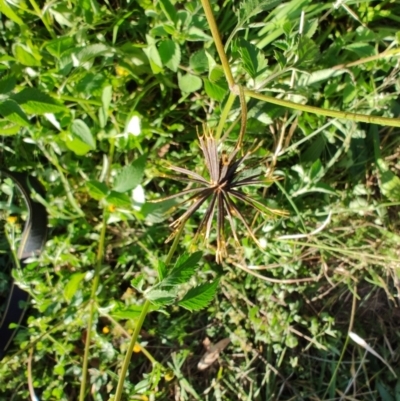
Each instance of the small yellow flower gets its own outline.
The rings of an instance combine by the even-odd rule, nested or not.
[[[16,223],[18,219],[17,216],[13,216],[11,215],[6,218],[8,219],[6,219],[9,224],[14,224]]]
[[[116,206],[112,204],[108,205],[108,208],[109,212],[115,212],[116,208]]]
[[[103,334],[108,334],[110,332],[110,328],[108,326],[104,326],[102,330]]]
[[[140,347],[139,343],[137,343],[134,345],[133,352],[137,353],[141,352],[141,345]]]
[[[169,381],[173,380],[175,376],[173,371],[170,369],[169,369],[165,372],[164,377],[165,381],[169,382]]]

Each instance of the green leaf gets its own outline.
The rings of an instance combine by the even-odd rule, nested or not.
[[[138,186],[141,182],[143,177],[146,161],[147,156],[143,155],[134,161],[131,165],[123,167],[118,173],[116,177],[115,177],[113,189],[118,192],[126,192],[131,190]]]
[[[23,20],[19,17],[7,3],[6,0],[0,0],[0,13],[5,15],[8,18],[17,24],[21,26],[24,25],[24,24]]]
[[[55,99],[35,88],[26,88],[21,91],[11,97],[11,98],[21,106],[25,112],[33,114],[37,114],[54,113],[62,112],[67,110],[65,106],[58,104]]]
[[[138,292],[142,293],[144,284],[145,284],[144,276],[141,272],[140,274],[131,280],[131,284],[133,288],[135,288]]]
[[[168,19],[170,21],[174,23],[175,24],[177,20],[177,13],[175,8],[173,4],[168,0],[159,0],[159,3],[162,10]]]
[[[178,304],[186,309],[190,311],[196,311],[207,307],[214,297],[219,283],[219,279],[209,283],[202,284],[189,290],[186,294]]]
[[[57,58],[60,58],[64,52],[74,47],[74,41],[72,37],[66,36],[65,36],[49,41],[45,46],[46,50],[53,56]]]
[[[238,49],[242,59],[243,67],[248,74],[254,79],[265,71],[267,67],[267,62],[261,50],[254,45],[243,39],[240,39],[238,43],[239,48]]]
[[[197,265],[202,256],[202,252],[196,252],[190,255],[186,254],[179,257],[177,261],[175,266],[169,272],[168,270],[166,276],[160,284],[163,286],[175,286],[181,284],[187,283],[196,271]]]
[[[9,135],[14,135],[18,133],[20,129],[20,125],[11,123],[10,121],[6,120],[0,120],[0,135],[6,136]]]
[[[75,119],[72,123],[70,127],[71,134],[77,139],[78,139],[85,144],[92,150],[96,149],[96,143],[95,139],[92,134],[89,127],[87,126],[85,122],[79,119]]]
[[[111,53],[111,49],[107,46],[101,43],[96,43],[98,44],[93,44],[85,47],[76,49],[76,55],[75,53],[76,58],[81,62],[79,63],[84,63],[93,59],[96,57],[102,56],[106,54],[107,53]]]
[[[70,302],[77,291],[79,286],[79,285],[85,276],[85,273],[73,273],[71,277],[67,283],[64,288],[64,296],[67,301]]]
[[[207,34],[199,28],[198,28],[194,26],[190,27],[186,34],[186,40],[191,41],[207,41],[212,40],[212,37]]]
[[[145,53],[149,60],[150,64],[150,66],[154,74],[157,74],[163,71],[163,64],[159,53],[157,48],[156,48],[155,44],[150,44],[148,47],[143,49],[144,54]]]
[[[191,55],[189,62],[189,65],[192,70],[200,74],[205,72],[208,68],[208,61],[205,50],[201,49],[201,50],[197,51]]]
[[[77,155],[79,156],[83,156],[87,154],[91,149],[92,148],[80,140],[76,138],[74,138],[69,135],[67,135],[65,139],[65,143],[67,147]]]
[[[160,283],[163,280],[167,273],[166,265],[163,261],[159,260],[157,266],[157,270]]]
[[[173,303],[175,301],[176,297],[176,287],[172,287],[168,289],[153,289],[145,293],[145,297],[151,302],[156,305],[161,306],[169,305]]]
[[[225,97],[228,92],[228,85],[225,79],[222,79],[216,82],[212,82],[206,78],[203,78],[204,84],[204,88],[207,95],[211,98],[219,102],[221,102]]]
[[[188,73],[184,75],[182,75],[178,73],[178,85],[182,92],[186,92],[189,93],[197,91],[202,88],[202,82],[201,78],[198,77]]]
[[[105,198],[107,195],[109,191],[107,185],[101,182],[93,180],[86,182],[86,186],[91,197],[97,200],[101,200]]]
[[[18,124],[22,126],[29,126],[30,123],[26,115],[19,105],[12,99],[8,99],[0,103],[0,113],[3,117],[12,122]]]
[[[10,92],[14,89],[16,85],[16,81],[14,77],[12,76],[7,76],[0,79],[0,94],[6,94]]]
[[[139,305],[136,305],[132,304],[134,305],[130,305],[127,307],[119,307],[112,311],[110,314],[112,317],[118,320],[133,319],[137,319],[140,315],[142,311],[143,307]]]
[[[112,191],[107,195],[106,200],[108,203],[117,207],[122,207],[122,208],[126,207],[130,207],[132,203],[132,201],[128,195],[119,192],[113,191]]]
[[[31,48],[26,45],[22,44],[15,44],[13,47],[13,52],[16,59],[22,64],[26,66],[35,67],[37,67],[41,65],[40,59],[41,59],[40,55],[34,54],[34,53]]]
[[[173,41],[168,39],[161,42],[158,49],[161,60],[163,64],[173,71],[176,72],[181,61],[181,53],[179,45]]]

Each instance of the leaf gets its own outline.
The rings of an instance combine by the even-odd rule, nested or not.
[[[208,61],[205,50],[201,49],[201,50],[197,51],[191,55],[189,62],[189,65],[192,70],[200,74],[205,72],[208,68]]]
[[[239,52],[242,58],[243,67],[246,71],[253,79],[265,71],[267,67],[267,62],[265,58],[263,52],[254,45],[244,39],[240,39],[238,43],[239,48]]]
[[[20,125],[14,124],[7,120],[0,120],[0,135],[6,136],[9,135],[14,135],[18,133],[20,129]]]
[[[202,284],[189,290],[183,298],[177,303],[181,306],[190,311],[196,311],[207,307],[214,297],[219,283],[219,279],[209,283]]]
[[[25,112],[33,114],[37,114],[54,113],[62,112],[67,110],[65,106],[58,104],[55,99],[35,88],[26,88],[11,97],[12,99],[20,105]]]
[[[172,287],[169,289],[153,289],[145,293],[145,297],[151,302],[156,305],[160,306],[164,306],[172,304],[175,300],[176,296],[176,287]]]
[[[12,99],[8,99],[0,103],[0,113],[3,117],[12,122],[18,124],[22,126],[29,126],[30,123],[26,115],[19,105]]]
[[[143,155],[134,161],[131,165],[123,167],[118,173],[116,177],[115,177],[113,189],[118,192],[126,192],[131,190],[138,186],[141,182],[143,177],[146,161],[147,156]]]
[[[70,127],[71,134],[85,144],[92,150],[96,149],[96,142],[92,134],[90,129],[86,124],[85,122],[79,119],[75,119],[72,123]]]
[[[146,37],[149,45],[145,48],[143,48],[143,52],[145,53],[149,60],[150,64],[150,66],[154,74],[157,74],[163,71],[163,64],[159,53],[157,48],[153,42],[153,39],[147,35]]]
[[[109,191],[107,185],[101,182],[93,180],[86,182],[86,186],[91,197],[97,200],[101,200],[105,198],[107,195]]]
[[[135,319],[139,318],[143,308],[141,305],[136,305],[132,304],[127,307],[122,307],[122,306],[117,308],[109,314],[113,317],[118,320],[123,319]]]
[[[189,93],[194,92],[202,88],[202,79],[197,76],[188,73],[184,75],[178,74],[178,85],[182,92],[186,92]]]
[[[159,3],[162,10],[168,19],[170,21],[174,23],[175,24],[177,20],[177,13],[175,8],[173,4],[168,0],[159,0]]]
[[[22,64],[26,66],[35,67],[41,66],[41,62],[40,61],[41,57],[33,53],[31,48],[26,45],[22,44],[15,44],[13,47],[13,52],[16,59]]]
[[[95,57],[102,56],[106,53],[111,53],[111,49],[107,46],[101,43],[97,43],[80,48],[75,49],[76,51],[75,55],[77,60],[82,64],[95,58]]]
[[[228,92],[228,85],[225,79],[222,79],[216,82],[212,82],[206,78],[203,78],[205,93],[211,98],[219,102],[222,102]]]
[[[196,252],[190,255],[186,254],[179,257],[175,266],[169,271],[167,271],[167,274],[160,284],[162,286],[175,286],[181,284],[187,283],[196,271],[197,265],[202,256],[202,252]]]
[[[64,36],[50,41],[45,45],[46,50],[53,56],[57,58],[60,58],[64,52],[74,47],[74,42],[73,38]]]
[[[17,24],[21,26],[24,25],[24,24],[23,20],[19,17],[7,3],[6,0],[0,0],[0,13],[5,15],[8,18]]]
[[[14,89],[16,85],[16,81],[14,77],[12,76],[7,76],[0,79],[0,94],[6,94],[10,92]]]
[[[122,207],[122,208],[126,207],[130,207],[132,203],[130,197],[125,194],[119,192],[113,191],[112,191],[107,195],[106,199],[107,203],[108,203],[117,207]]]
[[[162,63],[174,72],[176,72],[181,61],[181,53],[179,45],[172,40],[168,39],[161,42],[158,49],[159,53]]]
[[[163,280],[166,275],[167,271],[166,269],[166,265],[163,261],[159,260],[157,266],[157,270],[160,283]]]
[[[194,26],[190,27],[186,34],[186,40],[189,41],[207,41],[212,40],[212,37],[207,34],[199,28],[198,28]]]
[[[79,286],[79,285],[85,276],[85,273],[73,273],[71,277],[67,283],[64,288],[64,296],[67,301],[70,302],[77,291]]]

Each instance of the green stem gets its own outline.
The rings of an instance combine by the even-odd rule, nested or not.
[[[220,139],[226,120],[231,109],[234,101],[236,97],[236,95],[231,92],[230,93],[221,115],[217,128],[215,137],[217,141]]]
[[[82,380],[80,390],[80,394],[79,401],[84,401],[86,388],[89,354],[93,321],[95,306],[96,293],[99,285],[100,279],[100,272],[103,261],[104,250],[105,246],[105,241],[107,222],[107,213],[105,208],[103,212],[102,226],[100,236],[99,244],[96,259],[96,265],[94,277],[92,284],[90,299],[89,318],[86,337],[85,346],[83,365],[82,370]]]
[[[221,61],[225,76],[227,80],[230,90],[235,86],[235,83],[230,66],[222,43],[217,25],[211,8],[209,0],[201,0],[202,5],[210,28],[217,50]]]
[[[388,126],[400,127],[400,119],[375,116],[332,110],[324,109],[312,106],[300,104],[285,100],[279,99],[249,90],[244,90],[244,94],[247,96],[270,103],[296,110],[302,111],[324,116],[360,122],[371,123]]]
[[[143,324],[149,310],[151,304],[149,300],[146,300],[138,320],[127,351],[124,359],[117,387],[115,396],[113,401],[120,401],[122,396],[123,387],[126,376],[130,362],[134,347],[136,343]],[[168,266],[172,259],[173,255],[177,248],[180,237],[183,231],[184,225],[181,225],[175,237],[165,261],[166,266]]]

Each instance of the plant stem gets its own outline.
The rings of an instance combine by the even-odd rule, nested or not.
[[[135,329],[133,334],[127,351],[125,355],[118,383],[115,396],[113,401],[120,401],[121,399],[123,388],[124,383],[134,347],[137,341],[139,334],[148,312],[151,304],[147,299],[143,305],[143,308],[136,324]],[[182,225],[179,229],[176,235],[166,258],[165,263],[167,267],[170,263],[173,255],[177,248],[180,237],[183,231],[184,225]]]
[[[313,106],[299,104],[289,101],[276,98],[245,89],[243,93],[247,96],[270,103],[289,108],[314,114],[360,122],[372,123],[387,126],[400,127],[400,119],[375,116],[332,110],[324,109]]]
[[[90,299],[89,318],[86,337],[85,346],[83,365],[82,370],[82,380],[80,390],[80,394],[79,401],[84,401],[85,396],[87,376],[89,353],[91,339],[91,335],[93,322],[93,318],[95,306],[95,302],[96,294],[99,284],[100,280],[100,272],[103,260],[107,222],[107,212],[104,208],[103,213],[102,226],[100,236],[99,244],[96,259],[96,265],[94,277],[92,285]]]
[[[235,83],[230,66],[222,43],[218,29],[211,7],[209,0],[201,0],[202,5],[210,28],[217,50],[221,61],[225,76],[227,80],[230,90],[235,86]]]
[[[217,128],[216,132],[215,137],[217,141],[220,139],[226,120],[231,109],[236,96],[233,92],[229,92],[229,96],[227,100],[221,115]]]
[[[41,10],[37,4],[35,0],[29,0],[33,8],[37,14],[37,15],[41,20],[45,26],[50,35],[53,39],[56,38],[56,35],[54,31],[48,21],[46,16],[43,14]]]

